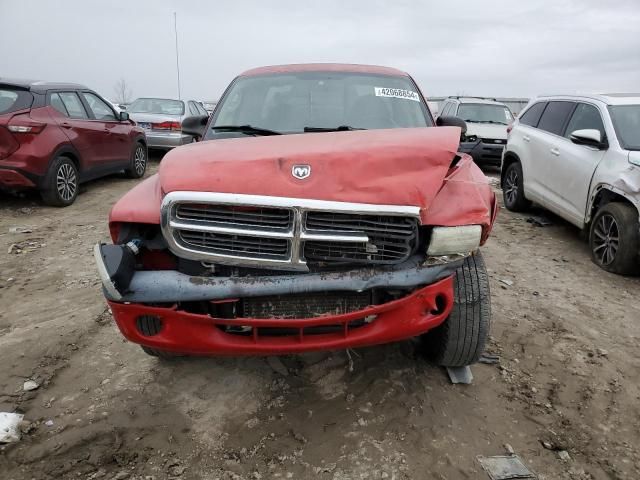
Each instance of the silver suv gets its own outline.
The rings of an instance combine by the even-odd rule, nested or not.
[[[487,165],[500,166],[503,151],[507,138],[507,126],[514,120],[511,111],[505,104],[492,99],[476,97],[448,97],[444,102],[440,111],[440,116],[455,116],[464,120],[467,125],[467,130],[460,142],[460,151],[468,154],[473,158],[475,163],[481,166]]]
[[[640,271],[640,94],[609,94],[607,95],[551,96],[539,97],[531,102],[512,126],[503,158],[501,180],[506,208],[513,211],[523,211],[534,201],[582,229],[588,229],[592,260],[606,271],[630,275]]]

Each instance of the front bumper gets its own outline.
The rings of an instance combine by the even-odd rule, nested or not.
[[[502,155],[505,145],[503,144],[497,144],[485,143],[480,140],[473,142],[460,142],[460,152],[469,154],[477,165],[481,165],[500,166],[501,164]]]
[[[164,308],[137,304],[109,302],[115,320],[122,334],[130,341],[152,348],[193,355],[214,355],[227,356],[250,355],[274,355],[298,353],[308,351],[353,348],[398,341],[420,335],[440,325],[448,316],[453,305],[453,277],[448,277],[431,285],[419,289],[404,298],[349,313],[297,319],[259,318],[217,318],[204,314],[197,314],[181,311],[178,306]],[[141,316],[150,316],[160,320],[161,327],[156,335],[144,335],[139,326]],[[341,326],[335,333],[309,333],[313,327],[331,326]],[[244,327],[246,334],[226,333],[224,326]],[[286,329],[295,333],[287,335],[269,335],[275,329]],[[368,319],[364,325],[352,327],[353,322]]]
[[[318,292],[361,291],[377,288],[411,288],[434,283],[450,276],[463,264],[463,258],[443,264],[427,265],[423,257],[415,256],[398,265],[360,268],[351,270],[315,273],[267,275],[263,276],[193,276],[170,270],[135,271],[131,273],[130,279],[124,287],[116,285],[108,272],[117,271],[118,265],[107,265],[108,259],[102,252],[102,244],[97,244],[94,248],[94,256],[105,295],[108,301],[138,303],[157,303],[205,301],[214,301],[237,298],[277,295],[301,294]]]
[[[180,132],[162,132],[150,131],[146,130],[146,137],[148,148],[167,149],[171,149],[182,145],[191,143],[193,141],[193,137],[189,135],[183,134]]]
[[[111,264],[98,243],[94,251],[104,291],[118,326],[128,340],[153,348],[197,355],[238,355],[281,354],[313,350],[336,349],[386,343],[420,335],[442,323],[449,314],[453,305],[453,275],[464,259],[440,265],[427,265],[421,256],[413,257],[399,265],[361,268],[347,271],[238,277],[190,276],[173,270],[135,271],[124,288],[110,278],[109,272],[122,270]],[[209,313],[192,313],[190,301],[203,305],[235,302],[248,297],[281,296],[307,294],[311,295],[321,292],[360,292],[374,289],[391,290],[395,289],[414,290],[402,298],[344,313],[322,313],[309,318],[219,318]],[[158,332],[152,335],[142,325],[150,319],[158,325]]]

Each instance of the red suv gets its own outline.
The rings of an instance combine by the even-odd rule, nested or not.
[[[123,170],[132,178],[140,178],[145,174],[147,159],[147,149],[144,131],[129,119],[128,113],[115,111],[110,104],[94,92],[81,85],[0,79],[0,190],[13,191],[34,188],[40,190],[43,200],[49,205],[62,207],[72,204],[78,195],[79,183]]]

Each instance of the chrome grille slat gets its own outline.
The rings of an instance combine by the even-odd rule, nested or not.
[[[176,255],[195,260],[251,267],[280,268],[290,270],[308,270],[308,263],[316,263],[324,266],[343,263],[372,264],[393,264],[406,260],[413,252],[418,242],[419,207],[362,204],[290,198],[198,192],[170,192],[163,200],[161,215],[161,226],[170,248]]]
[[[401,217],[352,215],[341,213],[308,212],[306,220],[306,228],[310,230],[317,229],[345,230],[356,231],[364,230],[368,231],[390,233],[397,233],[403,235],[410,234],[415,228],[415,222],[411,219]]]
[[[288,241],[283,239],[278,239],[259,237],[245,237],[237,235],[215,234],[204,232],[192,232],[183,230],[179,232],[179,237],[184,243],[210,251],[219,252],[226,254],[238,255],[243,253],[260,256],[278,257],[282,259],[286,259],[288,254]]]
[[[205,221],[215,223],[222,223],[226,225],[253,227],[268,227],[276,229],[287,229],[291,227],[293,216],[292,210],[280,209],[257,208],[252,211],[243,211],[235,209],[231,206],[223,206],[196,204],[181,204],[176,209],[176,218],[183,220]]]
[[[358,243],[351,244],[339,242],[327,242],[307,241],[304,245],[303,253],[307,261],[313,260],[321,262],[345,262],[354,261],[363,263],[394,264],[406,259],[411,255],[417,239],[417,222],[416,218],[399,217],[383,215],[364,215],[330,212],[308,212],[305,221],[306,230],[314,230],[330,229],[334,231],[358,231],[367,235],[369,239],[366,244]]]

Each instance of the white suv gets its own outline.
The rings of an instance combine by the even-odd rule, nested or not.
[[[467,130],[460,144],[460,151],[469,154],[474,159],[475,163],[481,166],[487,165],[500,166],[503,150],[507,140],[507,127],[513,120],[512,114],[508,107],[504,104],[492,99],[469,97],[448,97],[444,102],[440,111],[440,116],[456,116],[464,120],[467,125]]]
[[[531,102],[512,126],[503,157],[501,179],[505,206],[511,211],[523,211],[534,201],[588,232],[593,261],[605,270],[622,274],[640,273],[640,95],[622,94],[605,95],[557,96],[539,97]]]

